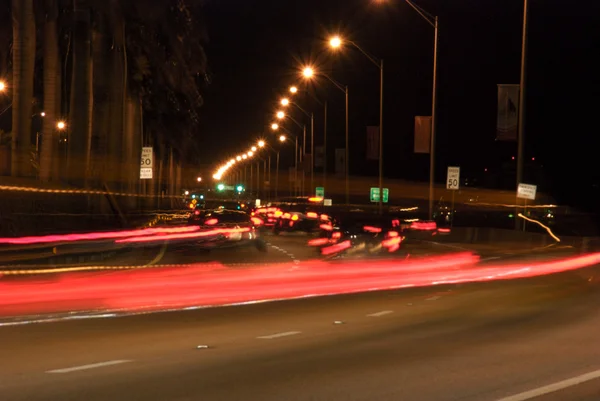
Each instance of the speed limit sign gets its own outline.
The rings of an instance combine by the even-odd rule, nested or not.
[[[460,176],[460,167],[448,167],[447,171],[447,175],[446,188],[450,190],[458,190],[459,188]]]

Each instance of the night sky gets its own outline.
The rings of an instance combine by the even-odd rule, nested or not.
[[[215,163],[242,149],[255,138],[262,136],[279,99],[289,85],[298,81],[298,68],[304,62],[316,63],[350,88],[351,170],[353,174],[377,174],[377,161],[365,162],[366,126],[378,124],[378,69],[351,47],[335,55],[327,50],[325,40],[330,33],[340,33],[360,44],[366,50],[385,61],[384,142],[385,176],[426,180],[428,172],[428,155],[413,155],[414,115],[430,115],[432,68],[433,30],[419,15],[401,0],[388,0],[382,4],[366,0],[275,1],[269,0],[207,0],[205,9],[210,41],[207,50],[213,83],[206,89],[201,132],[204,163]],[[600,1],[530,0],[526,138],[526,156],[542,164],[556,191],[600,179],[594,162],[598,153],[598,89]],[[519,83],[523,0],[421,0],[417,3],[439,18],[440,32],[437,177],[442,181],[447,165],[459,165],[475,174],[486,168],[493,170],[516,154],[516,143],[497,143],[495,138],[497,83]],[[333,168],[333,147],[343,147],[344,94],[321,79],[316,93],[331,102],[328,137],[329,165]],[[319,120],[315,136],[317,146],[322,136],[321,107],[307,100],[300,104],[314,110]]]

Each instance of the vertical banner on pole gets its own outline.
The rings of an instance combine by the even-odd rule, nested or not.
[[[520,86],[517,84],[499,84],[498,87],[497,124],[496,133],[496,140],[503,141],[516,141],[518,133],[518,121],[519,99],[519,94]]]
[[[344,175],[345,173],[345,159],[346,157],[345,152],[345,148],[336,148],[335,151],[335,173],[340,175]]]
[[[432,122],[431,116],[415,116],[414,137],[414,153],[429,154],[430,152]]]
[[[367,136],[366,159],[369,160],[379,160],[379,141],[380,137],[379,130],[379,126],[367,126],[367,130],[366,132]]]

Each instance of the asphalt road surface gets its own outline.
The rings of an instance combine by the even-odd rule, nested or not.
[[[0,397],[3,401],[24,400],[146,400],[169,401],[198,400],[433,400],[498,401],[541,400],[598,401],[600,384],[600,347],[597,340],[600,329],[600,286],[597,268],[523,280],[369,293],[240,306],[112,318],[0,327]]]

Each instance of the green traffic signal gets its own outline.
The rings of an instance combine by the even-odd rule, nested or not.
[[[238,185],[236,188],[238,192],[242,192],[244,189],[242,185]]]
[[[219,191],[223,191],[225,189],[225,185],[221,183],[222,184],[219,184],[218,183],[217,188]]]

